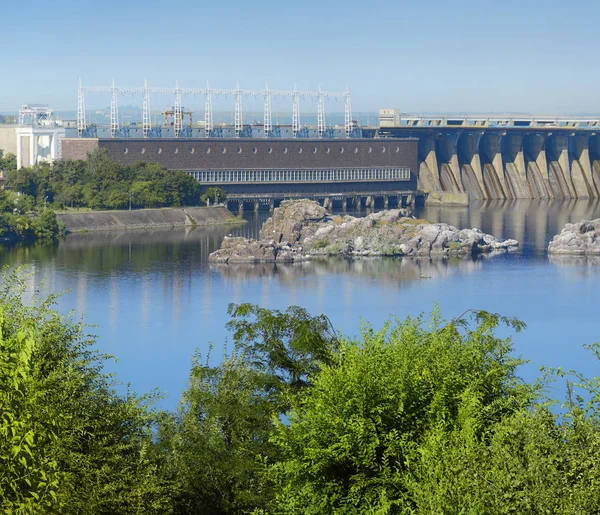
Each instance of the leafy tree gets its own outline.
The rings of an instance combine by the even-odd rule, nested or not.
[[[222,189],[218,187],[209,187],[206,191],[201,197],[203,202],[208,203],[208,200],[214,204],[216,204],[224,202],[226,198],[226,192]]]
[[[452,434],[464,421],[476,442],[484,437],[486,428],[533,404],[537,389],[517,381],[516,370],[521,361],[512,357],[510,340],[495,338],[493,331],[500,321],[499,317],[482,312],[476,314],[477,326],[473,329],[467,326],[461,331],[462,321],[443,322],[436,311],[433,315],[430,329],[424,328],[421,318],[388,324],[378,333],[368,326],[362,327],[362,341],[343,340],[337,364],[324,367],[303,396],[294,397],[288,423],[279,422],[274,439],[284,457],[272,470],[278,485],[274,513],[458,513],[449,505],[438,510],[420,500],[412,489],[413,465],[421,460],[431,438]],[[523,324],[514,320],[505,321],[519,330]],[[432,461],[438,455],[431,450]]]
[[[7,185],[10,189],[35,198],[37,195],[37,172],[32,168],[22,168],[18,170],[12,170],[7,173]]]
[[[39,219],[35,220],[34,225],[34,232],[37,238],[41,240],[53,241],[57,240],[59,236],[63,235],[65,231],[64,225],[57,220],[56,215],[53,210],[46,209],[42,213]]]
[[[325,316],[312,317],[303,308],[291,307],[286,312],[272,311],[249,304],[228,307],[232,319],[228,326],[233,332],[234,352],[219,365],[213,367],[196,357],[180,408],[170,424],[162,425],[161,444],[170,450],[169,475],[174,486],[174,513],[239,514],[265,508],[273,494],[272,487],[265,474],[267,466],[280,459],[279,452],[271,442],[275,419],[286,412],[289,401],[288,397],[306,388],[312,375],[317,373],[323,363],[333,361],[339,344],[328,320]]]
[[[12,352],[0,354],[0,429],[0,461],[14,465],[9,475],[0,467],[0,504],[9,513],[24,505],[22,513],[114,514],[169,513],[167,499],[157,471],[161,459],[153,446],[152,426],[155,418],[144,400],[130,394],[121,397],[114,391],[115,381],[102,370],[107,357],[99,354],[93,348],[93,338],[85,335],[83,326],[60,315],[52,309],[53,297],[30,306],[23,305],[21,298],[26,286],[22,274],[7,275],[5,270],[0,290],[0,306],[2,310],[2,345],[9,345]],[[13,446],[17,436],[29,446],[18,449]],[[25,468],[32,471],[29,476],[23,474]],[[18,470],[21,456],[26,459]]]
[[[7,172],[15,171],[17,169],[17,165],[16,156],[11,153],[7,153],[4,157],[2,149],[0,152],[0,170]]]

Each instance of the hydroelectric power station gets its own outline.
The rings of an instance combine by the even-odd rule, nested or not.
[[[179,169],[191,174],[206,186],[219,186],[226,190],[230,201],[238,202],[241,210],[250,201],[256,209],[263,205],[273,207],[280,199],[302,197],[321,199],[326,205],[335,202],[386,206],[407,204],[440,194],[456,199],[577,198],[600,198],[600,119],[513,115],[412,116],[390,109],[382,109],[378,126],[360,126],[353,120],[349,92],[300,91],[244,90],[239,87],[230,90],[202,89],[140,87],[136,88],[86,87],[79,83],[77,124],[62,141],[62,157],[83,159],[94,148],[105,148],[116,162],[129,165],[139,161],[157,162],[169,169]],[[110,97],[110,123],[104,126],[86,123],[85,93],[108,93]],[[141,95],[142,125],[125,125],[119,122],[118,99],[123,94]],[[229,125],[213,123],[212,96],[234,98],[234,123]],[[247,124],[243,121],[242,100],[248,97],[265,99],[263,123]],[[150,99],[152,93],[173,94],[173,107],[163,112],[165,124],[152,123]],[[292,110],[292,125],[273,124],[271,98],[290,98]],[[325,104],[331,99],[344,101],[344,126],[331,126],[326,123]],[[192,112],[185,109],[183,99],[188,95],[201,95],[204,99],[204,118],[200,124],[192,125]],[[317,125],[301,124],[300,101],[317,103]]]

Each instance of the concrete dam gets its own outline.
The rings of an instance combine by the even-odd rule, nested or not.
[[[417,128],[403,126],[380,131],[378,137],[413,137],[418,139],[418,186],[422,191],[437,192],[467,193],[470,199],[555,199],[600,198],[600,132],[583,129],[556,127],[546,129],[520,127],[469,129],[463,127]]]

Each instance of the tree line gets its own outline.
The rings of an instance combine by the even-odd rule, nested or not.
[[[55,312],[53,296],[28,307],[22,300],[25,283],[22,274],[5,275],[0,290],[0,506],[5,513],[116,514],[387,514],[476,513],[497,514],[598,513],[600,506],[600,409],[600,379],[547,370],[532,384],[518,377],[523,361],[515,356],[510,338],[496,336],[499,324],[522,330],[524,323],[477,310],[447,321],[435,309],[429,319],[392,320],[379,329],[364,324],[359,338],[339,336],[325,316],[313,316],[298,306],[275,312],[248,303],[229,307],[233,347],[221,363],[212,364],[209,356],[196,355],[177,409],[169,412],[153,408],[154,395],[117,394],[115,379],[102,368],[110,357],[99,354],[82,324]],[[567,381],[567,398],[560,410],[545,392],[552,377]],[[598,345],[589,351],[600,358]]]
[[[5,174],[5,191],[0,191],[0,241],[12,241],[29,238],[57,239],[64,230],[56,220],[53,211],[83,208],[97,210],[130,209],[193,206],[203,203],[217,203],[225,201],[226,195],[222,188],[212,187],[201,193],[201,186],[192,176],[181,171],[170,171],[156,163],[137,163],[131,166],[123,166],[113,161],[106,149],[98,149],[88,154],[87,160],[60,160],[53,163],[42,163],[17,170],[15,157],[11,153],[4,156],[0,153],[0,168]]]
[[[98,149],[89,153],[87,160],[60,160],[53,163],[41,163],[33,167],[8,170],[6,186],[14,191],[26,196],[32,206],[49,205],[55,209],[77,208],[108,209],[174,207],[189,205],[198,205],[200,201],[200,185],[193,177],[180,171],[168,171],[163,167],[155,163],[137,163],[131,166],[123,166],[113,161],[106,149]]]

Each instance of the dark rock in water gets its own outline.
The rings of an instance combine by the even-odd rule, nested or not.
[[[589,221],[585,220],[577,223],[570,223],[566,224],[561,233],[555,236],[549,244],[548,248],[548,252],[553,254],[596,255],[600,255],[600,218]]]
[[[284,201],[260,230],[260,241],[241,238],[226,238],[221,249],[211,254],[209,260],[219,262],[290,262],[307,260],[314,256],[332,256],[336,255],[352,257],[393,256],[470,255],[514,249],[519,244],[514,240],[501,241],[476,229],[459,229],[444,223],[433,224],[424,220],[417,220],[406,209],[396,209],[374,213],[363,218],[332,216],[313,200]]]

